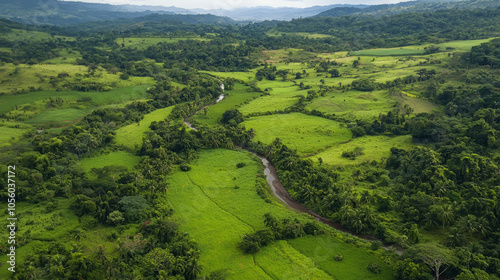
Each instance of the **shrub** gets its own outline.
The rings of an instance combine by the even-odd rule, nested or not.
[[[334,256],[334,260],[337,261],[342,261],[344,257],[343,256],[342,254],[338,254]]]
[[[238,167],[236,168],[241,168],[247,165],[245,164],[247,163],[241,162],[236,165]]]
[[[379,249],[380,247],[381,249],[382,243],[379,241],[374,241],[373,243],[372,241],[371,247],[372,251],[373,249],[374,251]]]
[[[370,263],[367,267],[367,269],[371,272],[375,274],[379,274],[381,273],[381,269],[379,264],[375,263],[371,262],[373,263]]]
[[[187,164],[181,164],[180,167],[181,170],[185,172],[189,171],[191,170],[191,166]]]
[[[92,216],[88,215],[85,215],[81,217],[80,221],[83,227],[83,228],[87,229],[91,229],[96,227],[98,223],[97,219]]]

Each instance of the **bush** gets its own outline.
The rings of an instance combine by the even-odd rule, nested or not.
[[[241,162],[236,165],[238,167],[236,168],[241,168],[247,165],[245,164],[247,163]]]
[[[118,225],[124,222],[125,218],[124,220],[123,214],[119,211],[117,210],[112,212],[108,215],[107,222],[108,224],[113,225]]]
[[[379,241],[374,241],[373,243],[372,241],[371,247],[372,251],[373,249],[374,251],[379,249],[380,247],[381,249],[382,243]]]
[[[344,257],[343,256],[342,254],[338,254],[334,256],[334,260],[337,261],[342,261]]]
[[[367,267],[367,269],[371,272],[375,274],[379,274],[381,273],[381,269],[379,264],[375,263],[371,262],[373,263],[370,263]]]
[[[97,219],[92,216],[88,215],[85,215],[81,217],[80,222],[82,224],[83,228],[87,229],[91,229],[96,227],[98,223]]]
[[[180,167],[181,170],[185,172],[189,171],[191,170],[191,166],[187,164],[181,164]]]

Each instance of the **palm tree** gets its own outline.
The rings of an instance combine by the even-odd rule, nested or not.
[[[195,259],[191,259],[189,260],[188,260],[185,273],[186,279],[191,280],[197,279],[197,277],[201,274],[202,270],[202,266],[198,264],[197,260]]]

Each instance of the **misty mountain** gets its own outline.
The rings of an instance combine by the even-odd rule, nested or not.
[[[93,21],[118,19],[123,18],[133,18],[148,15],[153,11],[139,11],[141,10],[131,11],[125,6],[118,6],[114,5],[77,2],[52,1],[44,2],[36,0],[2,0],[0,3],[0,17],[9,19],[27,24],[37,24],[70,25]],[[165,11],[156,11],[156,13],[171,14],[175,12]]]
[[[253,21],[276,20],[290,20],[295,18],[308,17],[316,15],[319,13],[335,8],[342,8],[346,7],[362,9],[370,6],[367,5],[359,5],[337,4],[336,5],[320,6],[316,6],[305,8],[296,8],[284,7],[276,8],[263,6],[263,7],[238,8],[232,9],[217,9],[213,10],[195,9],[192,11],[199,13],[208,13],[220,16],[226,16],[238,20]]]

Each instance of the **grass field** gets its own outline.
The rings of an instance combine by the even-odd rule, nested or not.
[[[206,73],[219,78],[223,78],[223,79],[231,77],[242,81],[246,83],[249,82],[254,79],[256,71],[244,72],[226,72],[206,71],[198,71],[201,73]]]
[[[20,136],[27,130],[25,129],[15,128],[4,126],[0,126],[0,147],[2,146],[9,145],[9,143],[11,143],[16,142],[19,137]]]
[[[399,136],[385,136],[382,135],[378,136],[365,136],[351,139],[349,142],[336,145],[311,157],[312,161],[317,161],[320,156],[325,164],[340,165],[358,164],[366,161],[386,159],[390,156],[390,149],[394,147],[402,149],[408,149],[414,146],[411,135]],[[358,156],[355,160],[352,160],[341,156],[343,151],[352,151],[357,147],[363,148],[363,155]]]
[[[366,252],[362,252],[353,245],[339,242],[337,238],[330,236],[319,236],[315,237],[308,236],[288,241],[289,244],[303,254],[311,258],[318,267],[334,277],[334,279],[351,280],[356,280],[361,279],[365,280],[376,279],[393,279],[393,269],[375,256],[371,255]],[[381,274],[374,274],[366,268],[372,262],[378,264],[381,268]],[[333,257],[341,253],[344,257],[342,261],[335,261]]]
[[[57,77],[59,73],[65,72],[70,75],[63,80],[59,80],[58,85],[63,85],[69,83],[79,83],[84,82],[93,83],[97,82],[114,88],[134,86],[144,84],[154,84],[154,79],[150,77],[131,77],[127,80],[120,79],[119,73],[115,74],[108,73],[102,69],[96,71],[94,76],[87,77],[83,76],[89,72],[86,66],[67,64],[71,61],[65,61],[60,57],[46,62],[55,63],[53,64],[40,64],[32,65],[20,64],[16,66],[11,63],[7,63],[0,67],[0,92],[9,93],[13,91],[27,90],[31,87],[37,89],[41,87],[43,89],[55,89],[50,83],[52,77]],[[66,55],[67,59],[75,59],[79,54]]]
[[[133,170],[134,166],[138,165],[140,161],[140,157],[124,151],[118,151],[114,152],[111,152],[107,154],[103,154],[98,156],[89,158],[85,158],[80,161],[80,166],[83,167],[86,172],[89,172],[93,168],[102,168],[106,166],[123,166],[129,168],[129,170]]]
[[[302,113],[293,113],[291,114],[279,114],[267,116],[253,117],[243,123],[247,129],[251,128],[255,130],[256,134],[254,141],[260,141],[267,144],[271,143],[276,138],[280,138],[284,144],[291,148],[295,149],[304,156],[315,154],[332,146],[347,141],[353,136],[349,129],[341,127],[337,122],[319,117],[301,114]]]
[[[56,35],[54,36],[50,34],[45,32],[35,31],[31,31],[20,29],[12,29],[10,30],[13,31],[8,33],[1,37],[3,37],[7,38],[12,41],[25,40],[31,40],[36,41],[62,38],[60,39],[71,41],[76,40],[72,37],[62,36]]]
[[[262,249],[262,251],[255,255],[255,262],[269,275],[274,279],[319,279],[334,279],[324,271],[316,267],[316,265],[314,261],[308,257],[302,254],[294,248],[286,241],[280,240]],[[306,274],[308,278],[305,278]]]
[[[263,215],[269,211],[279,219],[286,218],[304,220],[310,220],[310,218],[289,210],[276,202],[267,203],[257,195],[255,187],[255,179],[257,175],[262,176],[262,167],[260,161],[245,152],[218,149],[202,151],[199,158],[193,163],[191,171],[187,172],[178,171],[167,178],[170,185],[166,195],[168,202],[175,210],[174,216],[181,224],[181,230],[187,232],[198,242],[201,252],[200,262],[206,269],[205,273],[215,270],[228,269],[229,279],[330,279],[327,274],[317,268],[312,260],[289,245],[284,241],[277,242],[265,248],[260,252],[253,255],[245,255],[237,248],[237,244],[245,233],[264,228]],[[348,263],[352,266],[347,269],[361,270],[366,268],[359,265]],[[352,247],[353,252],[362,255],[363,249]],[[242,162],[246,163],[245,167],[237,169],[236,164]]]
[[[316,98],[305,107],[310,110],[315,109],[324,113],[347,114],[353,114],[357,117],[363,119],[371,119],[378,116],[381,113],[385,113],[393,109],[395,102],[391,100],[388,94],[384,91],[362,92],[352,90],[354,91],[340,92],[336,92],[323,97]]]
[[[246,87],[241,84],[235,84],[235,89],[233,90],[226,91],[224,99],[216,104],[209,107],[208,110],[207,115],[205,115],[203,110],[196,115],[192,117],[195,120],[200,123],[208,125],[217,125],[218,121],[222,116],[224,112],[230,109],[238,107],[244,104],[245,101],[250,100],[261,95],[261,93],[257,92],[250,92],[246,91]]]
[[[44,111],[32,117],[30,120],[26,121],[26,123],[36,125],[41,124],[60,123],[60,127],[74,122],[83,117],[91,111],[91,109],[83,110],[76,109],[72,108],[66,108],[68,109],[52,110]]]
[[[415,55],[424,54],[424,50],[413,49],[399,48],[392,48],[388,49],[375,49],[356,51],[352,52],[352,55],[359,56],[398,56]]]
[[[156,110],[150,113],[145,115],[143,119],[139,123],[139,125],[135,123],[122,127],[116,130],[116,135],[115,140],[118,145],[122,145],[131,149],[142,146],[142,140],[144,132],[150,131],[149,126],[154,121],[159,121],[163,120],[168,117],[175,106],[171,106],[166,108]]]
[[[139,99],[147,97],[148,94],[146,93],[147,85],[141,85],[141,86],[118,88],[113,89],[107,92],[93,92],[71,91],[42,91],[16,95],[6,95],[0,96],[0,114],[9,112],[11,110],[15,109],[16,105],[20,106],[26,104],[33,104],[33,102],[50,100],[48,98],[61,98],[73,102],[86,97],[90,97],[93,105],[97,106],[109,104],[120,104],[127,101]]]

